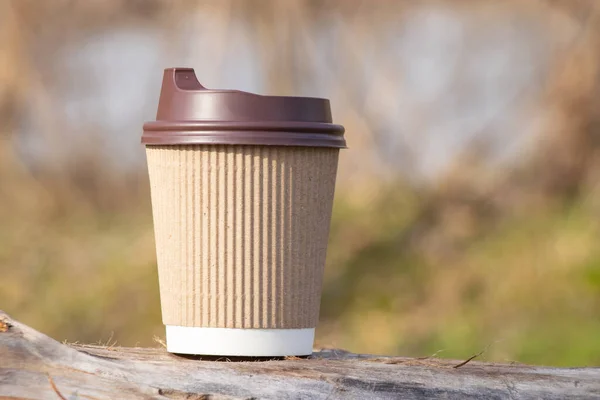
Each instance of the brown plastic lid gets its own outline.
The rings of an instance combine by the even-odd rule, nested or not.
[[[149,145],[218,144],[302,146],[346,148],[343,126],[332,124],[332,120],[329,100],[320,98],[265,96],[235,90],[213,90],[204,88],[198,81],[192,68],[168,68],[164,73],[156,121],[145,123],[142,143]]]

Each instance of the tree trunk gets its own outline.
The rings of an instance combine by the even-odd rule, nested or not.
[[[163,348],[128,348],[62,344],[14,320],[0,311],[0,399],[397,399],[422,399],[551,399],[600,398],[600,368],[553,368],[433,359],[417,359],[358,355],[339,350],[320,350],[308,358],[293,357],[275,360],[248,361],[180,356],[167,353]]]

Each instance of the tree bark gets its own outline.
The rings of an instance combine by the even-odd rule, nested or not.
[[[169,354],[162,348],[131,348],[62,344],[46,336],[0,312],[0,399],[370,399],[551,399],[600,398],[600,368],[554,368],[447,360],[371,356],[354,354],[339,350],[319,350],[308,358],[290,358],[257,361],[204,358]]]

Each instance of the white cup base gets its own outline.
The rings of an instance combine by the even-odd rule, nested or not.
[[[315,328],[299,329],[246,329],[224,328],[190,327],[166,325],[166,333],[167,351],[173,353],[201,355],[261,357],[295,356],[312,355]]]

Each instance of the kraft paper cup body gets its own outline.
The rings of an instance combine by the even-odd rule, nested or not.
[[[318,320],[323,276],[337,169],[339,149],[345,146],[342,126],[332,125],[328,101],[323,99],[269,97],[231,91],[208,91],[198,84],[190,69],[171,69],[165,71],[157,121],[145,124],[142,141],[146,146],[155,234],[162,315],[167,334],[167,351],[177,353],[230,356],[278,356],[311,354],[315,330]],[[188,106],[187,115],[180,112]]]
[[[151,146],[147,148],[157,253],[163,321],[169,327],[224,328],[240,330],[296,330],[296,341],[304,339],[307,344],[299,353],[311,354],[314,331],[318,320],[323,275],[337,166],[338,150],[327,148],[215,145],[194,145],[190,146]],[[216,342],[201,348],[201,354],[248,355],[253,354],[224,354]],[[186,343],[171,343],[166,336],[170,350],[187,353]],[[275,340],[268,333],[267,340]]]

